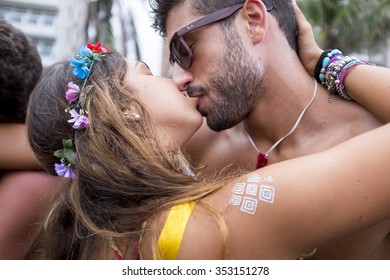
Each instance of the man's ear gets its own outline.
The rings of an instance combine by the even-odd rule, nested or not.
[[[260,43],[263,39],[266,31],[268,27],[267,10],[266,6],[264,4],[261,0],[247,0],[243,7],[242,12],[243,16],[246,21],[246,30],[248,35],[252,42],[252,43],[256,44]]]

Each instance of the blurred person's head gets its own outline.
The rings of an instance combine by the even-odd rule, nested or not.
[[[27,105],[30,94],[42,72],[42,65],[40,57],[36,47],[30,39],[21,31],[4,20],[0,20],[0,109],[0,116],[7,120],[19,122],[24,122],[26,114]]]

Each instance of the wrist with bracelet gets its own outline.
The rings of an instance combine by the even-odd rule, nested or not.
[[[330,94],[336,94],[343,98],[347,100],[353,100],[348,94],[344,85],[344,81],[347,74],[352,68],[358,65],[375,65],[368,62],[353,56],[345,56],[342,52],[337,49],[332,50],[327,48],[321,55],[315,67],[314,78],[320,83],[326,87]],[[331,97],[329,94],[328,99],[330,103]]]

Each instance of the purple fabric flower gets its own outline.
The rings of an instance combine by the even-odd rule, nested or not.
[[[69,167],[63,163],[59,164],[55,163],[55,170],[58,175],[58,176],[62,176],[68,178],[74,179],[75,175],[74,171]]]
[[[85,59],[78,60],[74,58],[72,58],[70,64],[71,66],[75,67],[73,71],[73,74],[79,78],[81,79],[85,79],[88,75],[90,71],[90,70],[87,66],[87,60]]]
[[[89,125],[89,121],[88,117],[84,115],[81,115],[74,109],[68,112],[70,113],[72,117],[73,118],[67,121],[70,123],[74,123],[72,127],[75,129],[80,129],[87,128]]]
[[[80,89],[78,85],[73,83],[74,82],[69,82],[68,85],[68,89],[65,94],[66,98],[66,99],[69,103],[70,104],[78,100],[80,92]]]

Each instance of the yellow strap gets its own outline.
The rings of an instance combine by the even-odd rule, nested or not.
[[[172,207],[169,213],[166,221],[159,238],[157,245],[157,258],[167,260],[175,260],[177,256],[189,218],[196,203],[192,201],[178,205]]]

